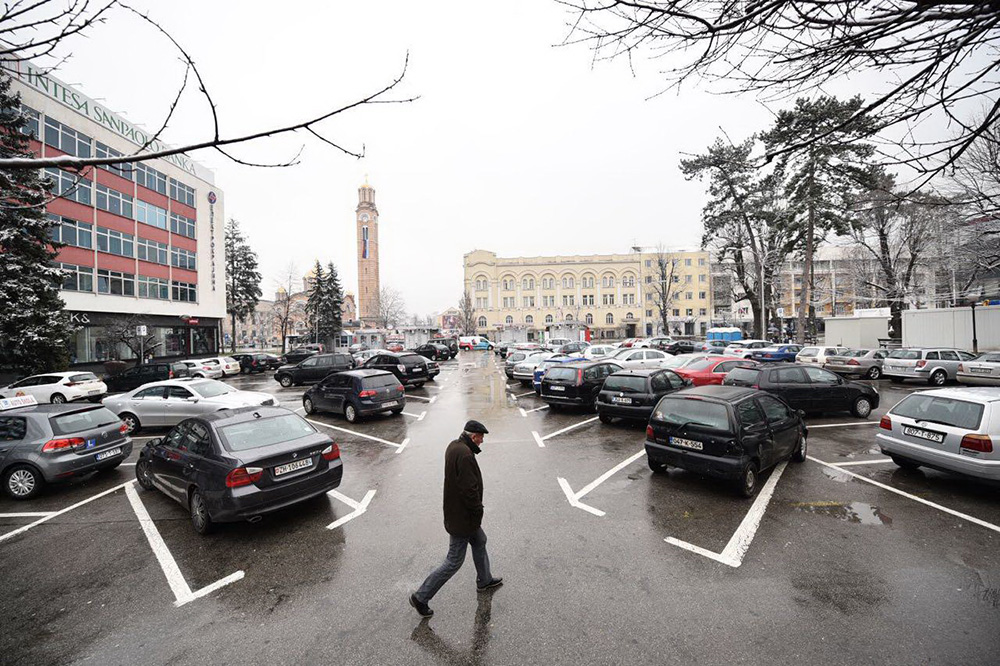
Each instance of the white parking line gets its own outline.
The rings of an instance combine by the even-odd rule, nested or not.
[[[331,490],[327,492],[328,495],[350,506],[353,510],[350,514],[342,517],[328,525],[327,529],[331,530],[336,528],[366,512],[368,506],[376,493],[376,490],[372,489],[366,493],[364,497],[360,502],[356,502],[335,490]]]
[[[519,394],[513,395],[514,398],[518,398],[530,395],[535,395],[535,391],[529,391],[531,392],[527,392]]]
[[[405,411],[401,412],[403,414],[417,419],[418,422],[423,420],[426,415],[426,410],[418,414]]]
[[[0,513],[0,518],[10,518],[33,517],[44,517],[53,515],[56,512],[21,512],[17,513]]]
[[[816,425],[806,424],[808,429],[825,428],[845,427],[871,425],[878,425],[880,421],[862,421],[858,422],[839,423],[831,424],[818,424]]]
[[[527,417],[527,413],[523,408],[519,407],[519,412],[521,416],[526,418]]]
[[[758,494],[752,506],[721,553],[716,553],[687,542],[671,537],[664,538],[666,542],[716,561],[734,568],[739,567],[754,537],[775,489],[776,485],[787,465],[786,461],[776,466],[770,477]]]
[[[196,591],[192,591],[160,534],[138,495],[134,487],[134,482],[130,482],[124,486],[126,494],[141,527],[167,579],[168,584],[175,595],[174,606],[179,607],[233,582],[240,580],[244,577],[244,572],[240,570],[226,577]]]
[[[549,409],[549,405],[543,405],[543,406],[528,410],[526,410],[527,415],[528,414],[542,410]]]
[[[830,463],[831,465],[836,467],[849,466],[879,464],[889,463],[893,462],[891,458],[884,458],[882,459],[844,462],[838,463]]]
[[[532,431],[532,434],[540,446],[544,448],[544,441],[595,421],[600,418],[596,416],[551,433],[540,437],[537,432]]]
[[[982,520],[905,492],[869,478],[815,458],[808,455],[808,459],[821,465],[835,469],[842,473],[853,477],[857,479],[925,505],[993,531],[1000,532],[1000,526]]]
[[[537,431],[532,431],[531,433],[538,446],[543,448],[545,447],[544,440]]]
[[[574,493],[566,479],[557,476],[558,482],[566,496],[571,506],[581,509],[600,517],[605,515],[605,512],[588,505],[582,503],[579,500],[616,473],[629,465],[645,454],[645,450],[643,449],[603,474],[579,491]]]
[[[428,398],[421,396],[407,394],[406,397],[408,399],[416,399],[428,402],[428,404],[433,404],[437,400],[437,396],[431,397],[433,398]]]
[[[362,438],[367,439],[381,443],[400,449],[408,442],[408,438],[401,444],[399,444],[373,436],[361,433],[348,429],[309,419],[305,419],[307,422],[327,428],[351,434]]]
[[[10,532],[0,535],[0,542],[17,535],[26,531],[53,518],[73,510],[90,502],[122,489],[132,484],[132,481],[128,481],[97,494],[63,509],[47,515],[29,524],[16,529]]]

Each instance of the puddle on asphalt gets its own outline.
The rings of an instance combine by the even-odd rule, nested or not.
[[[892,518],[885,515],[879,507],[860,502],[843,503],[839,502],[817,501],[819,502],[802,502],[790,503],[793,508],[803,512],[832,517],[847,522],[864,525],[892,525]]]
[[[875,445],[863,450],[859,450],[844,454],[839,454],[841,457],[851,459],[859,456],[870,455],[883,455],[880,446]]]
[[[821,471],[827,476],[833,480],[843,483],[850,481],[852,477],[848,474],[840,470],[824,466],[823,466]]]

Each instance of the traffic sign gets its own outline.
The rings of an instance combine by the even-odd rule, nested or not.
[[[140,337],[148,335],[148,329],[146,325],[137,325],[136,328],[136,336]]]

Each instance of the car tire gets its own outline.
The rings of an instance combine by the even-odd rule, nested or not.
[[[756,494],[759,483],[759,468],[756,462],[750,461],[743,468],[738,482],[740,494],[746,498],[751,498]]]
[[[141,424],[137,416],[129,412],[125,412],[118,416],[126,427],[126,435],[133,435],[141,429]]]
[[[917,470],[921,465],[917,462],[910,459],[891,454],[889,455],[894,464],[905,470]]]
[[[193,376],[196,378],[205,378],[204,374],[200,373],[195,373]]]
[[[50,398],[51,404],[65,404],[67,401],[66,397],[60,393],[53,393]]]
[[[857,417],[866,419],[870,416],[872,409],[871,401],[868,397],[862,396],[855,400],[852,406],[852,413]]]
[[[197,533],[201,535],[206,535],[210,533],[214,526],[205,499],[199,489],[195,488],[191,492],[189,501],[192,525]]]
[[[312,400],[307,397],[303,397],[303,409],[307,415],[311,415],[315,412],[315,408]]]
[[[605,414],[600,414],[599,412],[599,419],[602,423],[606,424],[610,424],[613,423],[614,419],[610,416]]]
[[[807,458],[807,437],[805,433],[800,433],[798,442],[796,448],[793,452],[791,459],[793,462],[800,463],[805,462]]]
[[[31,465],[19,464],[11,467],[4,471],[2,478],[3,488],[8,497],[14,500],[20,501],[33,499],[40,493],[45,484],[44,480],[39,471]]]
[[[657,462],[647,457],[648,465],[652,472],[656,474],[665,474],[667,471],[667,465],[664,463]]]
[[[395,408],[390,410],[391,414],[394,415],[399,415],[403,412],[403,408]]]
[[[352,404],[348,403],[349,404],[345,405],[344,412],[345,419],[350,423],[355,423],[359,420],[359,416],[356,408]]]
[[[562,407],[562,405],[554,403],[550,403],[549,406],[550,410],[554,412],[561,411]]]
[[[414,386],[416,388],[421,388],[424,384],[424,382],[418,382],[420,383],[415,383]]]
[[[873,365],[869,370],[867,374],[867,378],[871,380],[879,380],[882,374],[881,368]]]
[[[140,486],[145,490],[153,490],[155,487],[152,480],[151,460],[147,458],[143,457],[136,463],[135,470],[136,479]]]
[[[937,370],[932,373],[928,379],[928,383],[933,386],[944,386],[947,382],[948,377],[946,372],[942,370]]]
[[[283,375],[277,380],[282,387],[287,388],[292,387],[294,383],[291,376],[287,375]]]

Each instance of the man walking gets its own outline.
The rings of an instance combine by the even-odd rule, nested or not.
[[[466,423],[461,437],[449,443],[445,455],[444,496],[443,501],[445,530],[451,535],[449,549],[444,563],[430,574],[419,589],[410,596],[409,602],[422,617],[430,617],[434,614],[427,603],[449,579],[461,568],[466,555],[467,547],[471,545],[474,563],[477,571],[477,589],[482,592],[502,585],[502,577],[492,577],[486,546],[487,538],[481,526],[483,515],[483,487],[482,476],[475,456],[481,452],[480,448],[488,431],[479,421],[471,420]]]

